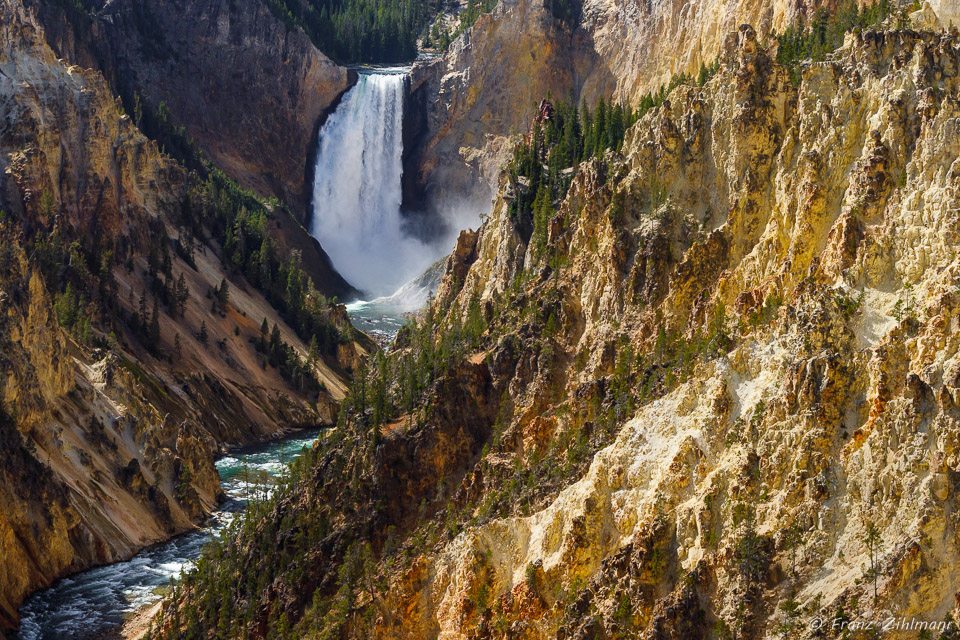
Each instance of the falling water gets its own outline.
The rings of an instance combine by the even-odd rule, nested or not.
[[[401,214],[402,128],[406,70],[383,69],[361,72],[359,79],[321,129],[315,170],[313,233],[330,256],[336,268],[350,283],[367,294],[382,296],[389,295],[421,273],[438,257],[438,250],[404,233]]]

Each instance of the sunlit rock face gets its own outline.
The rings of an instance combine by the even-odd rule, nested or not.
[[[592,417],[589,395],[615,378],[615,356],[628,345],[636,352],[655,353],[663,334],[691,342],[719,316],[736,328],[732,346],[666,383],[662,393],[616,423],[616,435],[564,489],[457,535],[392,577],[386,600],[397,615],[377,621],[380,637],[687,638],[730,632],[739,637],[815,637],[808,620],[820,615],[831,624],[840,606],[848,618],[893,616],[938,621],[955,610],[957,543],[958,403],[958,263],[960,41],[949,33],[873,31],[852,35],[832,60],[806,66],[797,90],[750,26],[723,37],[721,71],[702,88],[680,87],[628,131],[622,154],[582,165],[566,198],[547,227],[551,269],[519,233],[507,210],[515,186],[504,178],[490,217],[475,237],[463,235],[438,293],[437,308],[463,320],[476,299],[484,309],[518,298],[556,313],[555,335],[544,338],[542,317],[504,328],[496,347],[474,358],[489,364],[494,387],[501,390],[501,442],[515,442],[514,461],[491,456],[466,475],[457,495],[477,506],[504,489],[515,470]],[[664,379],[655,364],[633,387]]]
[[[493,205],[479,229],[460,234],[423,323],[402,328],[389,356],[377,357],[334,436],[317,448],[314,462],[241,537],[240,552],[187,584],[166,610],[188,613],[211,608],[224,584],[251,583],[238,599],[243,630],[263,639],[281,632],[347,638],[815,638],[836,620],[917,619],[939,624],[956,611],[958,433],[958,212],[960,45],[956,31],[866,30],[851,32],[841,48],[791,77],[764,38],[775,24],[737,25],[713,41],[719,70],[701,83],[681,83],[628,128],[622,144],[568,168],[573,183],[553,200],[541,181],[536,212],[524,200],[550,153],[519,146],[514,167],[497,165],[496,136],[461,144],[471,126],[514,119],[516,139],[534,140],[553,107],[532,104],[573,76],[570,65],[544,63],[552,75],[536,76],[540,59],[558,61],[552,43],[589,35],[565,28],[535,4],[502,4],[441,59],[415,68],[410,87],[444,137],[427,138],[421,154],[450,179],[451,197],[468,197],[466,160],[497,167]],[[632,84],[583,72],[575,77],[616,95]],[[505,110],[514,91],[532,98],[523,116]],[[262,587],[249,578],[275,562],[285,567]],[[407,393],[410,370],[430,377],[421,395]],[[446,67],[473,47],[484,53],[472,66]],[[501,56],[507,43],[524,43],[523,54]],[[523,22],[503,19],[520,10]]]
[[[799,2],[775,1],[640,2],[633,0],[585,0],[573,24],[557,19],[541,0],[503,0],[491,14],[481,16],[441,59],[417,62],[411,75],[412,100],[424,113],[422,120],[409,124],[416,136],[405,152],[405,200],[415,208],[444,212],[485,211],[495,190],[498,171],[513,148],[503,138],[526,131],[530,111],[547,95],[595,107],[598,98],[613,98],[637,105],[641,97],[668,84],[672,77],[683,72],[696,77],[702,63],[709,66],[723,50],[726,36],[743,24],[752,25],[761,44],[803,18],[808,25],[822,1]],[[914,22],[930,28],[959,25],[956,2],[936,2],[925,6],[923,18]]]

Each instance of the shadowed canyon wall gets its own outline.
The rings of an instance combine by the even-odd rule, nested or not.
[[[128,557],[144,546],[196,526],[223,496],[212,458],[226,448],[272,436],[296,426],[331,423],[357,355],[362,354],[342,307],[330,306],[327,320],[343,338],[340,352],[310,363],[322,384],[318,392],[303,392],[254,348],[263,321],[276,328],[276,337],[305,360],[309,349],[259,291],[220,258],[220,245],[206,236],[191,239],[183,254],[166,249],[186,239],[181,215],[193,177],[139,131],[99,72],[67,64],[50,49],[38,17],[18,0],[0,1],[0,254],[0,470],[0,630],[15,625],[17,606],[27,593],[79,568]],[[85,281],[96,271],[102,289],[76,310],[77,290],[50,290],[46,272],[55,280],[68,272]],[[187,295],[180,304],[156,303],[178,277]],[[147,325],[149,316],[155,321],[149,345],[131,327]],[[229,302],[218,306],[212,294],[230,282]],[[80,329],[67,333],[60,321],[69,315]],[[157,267],[151,246],[162,247],[165,264]],[[44,255],[67,255],[51,266]],[[168,272],[165,285],[157,270]],[[110,252],[90,249],[110,245]]]
[[[111,3],[87,2],[87,10],[37,0],[30,3],[38,13],[49,44],[59,56],[74,64],[101,71],[132,117],[137,118],[137,100],[144,110],[158,111],[161,103],[172,128],[180,128],[201,154],[238,183],[265,198],[276,197],[290,208],[294,220],[280,218],[273,228],[285,249],[301,251],[304,262],[322,292],[345,297],[352,289],[336,272],[323,250],[302,227],[308,220],[312,189],[312,176],[318,126],[339,98],[355,81],[355,74],[326,58],[300,30],[291,30],[260,1],[240,4],[217,0]]]

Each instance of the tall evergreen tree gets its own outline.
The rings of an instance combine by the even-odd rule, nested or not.
[[[157,298],[154,298],[152,312],[148,330],[148,337],[151,343],[150,347],[156,350],[159,346],[160,337],[159,310]]]
[[[268,341],[269,327],[268,322],[265,316],[260,328],[260,334],[257,347],[259,351],[266,352],[268,347]]]
[[[175,286],[175,305],[177,312],[181,317],[185,315],[186,307],[186,303],[190,296],[190,293],[183,273],[181,273]]]
[[[229,299],[229,286],[227,281],[224,277],[221,281],[216,293],[218,306],[221,313],[225,313],[226,312]]]
[[[275,322],[271,331],[269,348],[270,358],[270,362],[272,366],[277,366],[282,360],[282,356],[283,344],[279,328]]]

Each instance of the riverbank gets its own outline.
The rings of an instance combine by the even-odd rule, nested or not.
[[[204,528],[183,534],[144,550],[128,560],[87,570],[64,579],[49,589],[34,594],[21,608],[23,623],[14,640],[126,640],[143,637],[158,609],[163,589],[197,558],[206,542],[223,528],[245,507],[247,492],[258,482],[269,481],[306,446],[311,446],[321,431],[309,429],[288,432],[278,439],[253,444],[230,451],[215,463],[227,501],[214,512]],[[391,304],[386,308],[354,309],[351,313],[351,321],[377,328],[384,343],[392,340],[403,321],[403,314]]]
[[[221,531],[245,508],[248,493],[258,483],[271,482],[285,466],[316,440],[320,431],[306,428],[281,439],[240,448],[217,460],[216,466],[227,501],[211,515],[203,529],[183,534],[144,550],[128,560],[84,571],[59,581],[52,588],[33,594],[21,609],[22,624],[16,640],[111,640],[142,636],[169,580],[178,578],[200,554],[204,545]]]
[[[160,610],[163,601],[159,601],[151,605],[141,608],[130,620],[126,621],[114,637],[109,637],[105,640],[141,640],[149,629],[151,622]]]

